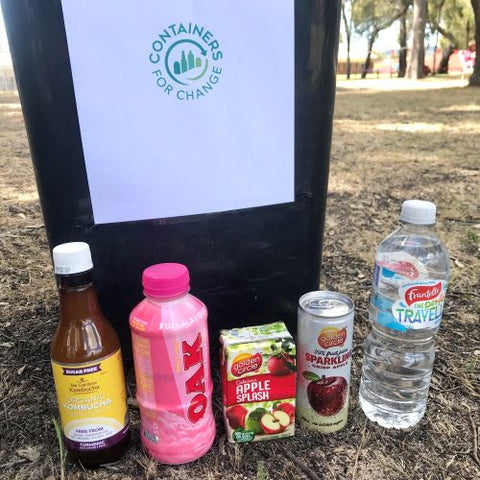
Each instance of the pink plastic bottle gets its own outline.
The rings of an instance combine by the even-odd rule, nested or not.
[[[144,270],[142,280],[145,298],[131,313],[130,320],[138,400],[141,416],[141,440],[148,454],[165,464],[181,464],[196,460],[210,450],[215,434],[215,424],[211,405],[212,385],[210,370],[207,309],[201,301],[189,294],[189,271],[183,264],[167,263],[152,266]]]

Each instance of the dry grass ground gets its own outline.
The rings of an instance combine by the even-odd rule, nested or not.
[[[187,466],[167,467],[152,462],[141,452],[136,435],[124,460],[119,464],[89,472],[66,461],[67,479],[255,479],[259,480],[287,478],[380,480],[429,479],[479,479],[478,443],[480,408],[480,91],[435,80],[414,84],[373,80],[365,84],[338,85],[321,286],[350,294],[357,303],[351,411],[349,425],[337,435],[325,436],[299,431],[296,437],[277,442],[234,447],[226,443],[217,408],[218,434],[212,450],[202,459]],[[60,479],[60,454],[51,420],[57,413],[49,362],[49,342],[57,323],[58,309],[49,256],[18,98],[12,94],[1,94],[0,99],[0,479]],[[357,403],[363,340],[369,330],[367,310],[375,245],[394,228],[402,200],[413,197],[434,200],[439,208],[439,232],[450,250],[453,270],[442,328],[437,338],[437,354],[426,417],[414,431],[401,433],[382,429],[366,421]],[[138,414],[132,409],[133,422],[138,426]]]

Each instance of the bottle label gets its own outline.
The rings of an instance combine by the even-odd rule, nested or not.
[[[179,303],[174,314],[153,327],[147,320],[132,315],[130,321],[137,391],[136,395],[141,411],[141,439],[148,449],[155,449],[157,459],[175,456],[179,462],[189,458],[197,458],[211,443],[215,428],[211,407],[211,397],[212,387],[210,371],[207,319],[208,313],[206,307],[192,309],[183,304]]]
[[[115,353],[88,363],[70,364],[63,364],[52,360],[52,366],[58,401],[65,444],[70,450],[83,451],[99,450],[114,445],[125,437],[129,429],[124,376],[121,352],[119,348]]]
[[[404,252],[390,252],[378,254],[375,263],[373,283],[375,287],[379,287],[383,286],[390,287],[398,287],[404,280],[413,281],[418,280],[428,277],[428,271],[416,258],[409,254]]]
[[[333,433],[344,427],[347,421],[348,415],[350,375],[352,356],[353,330],[353,312],[342,320],[323,318],[312,319],[308,316],[301,314],[298,319],[298,350],[297,357],[299,373],[297,381],[297,409],[300,419],[301,425],[311,430],[315,430],[324,433]]]
[[[377,319],[379,323],[393,330],[401,331],[437,328],[441,322],[444,300],[447,286],[447,282],[439,279],[433,280],[428,280],[428,272],[424,265],[413,256],[405,252],[382,252],[376,256],[373,280],[373,285],[377,291],[373,292],[371,303],[380,310]],[[398,300],[394,301],[380,294],[383,289],[392,290],[398,295]]]
[[[447,284],[444,280],[434,280],[415,282],[407,282],[400,285],[399,292],[400,299],[395,302],[392,307],[392,313],[398,325],[406,329],[429,329],[438,327],[441,321]]]

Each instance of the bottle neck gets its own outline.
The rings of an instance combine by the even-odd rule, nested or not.
[[[91,318],[95,314],[99,312],[99,306],[96,291],[91,278],[91,271],[71,275],[57,275],[57,282],[60,300],[61,321],[72,321],[79,319]]]
[[[156,304],[174,302],[180,300],[187,296],[189,292],[189,290],[187,290],[187,291],[178,295],[173,296],[159,297],[151,296],[144,293],[145,296],[147,300],[151,302]]]
[[[402,221],[400,221],[400,228],[405,232],[417,233],[426,232],[430,232],[434,231],[435,227],[435,224],[429,225],[421,225],[409,223]]]

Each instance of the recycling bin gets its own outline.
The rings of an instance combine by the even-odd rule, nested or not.
[[[1,0],[49,245],[85,240],[91,247],[99,296],[103,311],[117,329],[125,349],[129,349],[128,314],[142,297],[141,272],[148,265],[164,262],[183,262],[190,270],[192,292],[207,304],[212,335],[219,329],[283,320],[294,334],[297,300],[304,292],[318,289],[333,117],[341,0],[263,0],[255,3],[218,0],[192,0],[180,2],[105,0],[101,2],[68,0]]]

